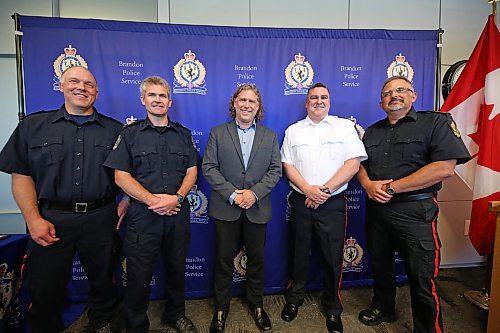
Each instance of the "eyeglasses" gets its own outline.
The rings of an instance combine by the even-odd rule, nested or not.
[[[400,87],[393,90],[389,90],[382,92],[382,97],[385,98],[393,95],[393,93],[401,94],[404,93],[409,92],[413,93],[415,91],[411,90],[413,89]]]

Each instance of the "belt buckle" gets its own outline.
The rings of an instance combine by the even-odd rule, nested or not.
[[[75,203],[75,212],[78,213],[83,213],[87,212],[88,204],[89,203],[77,203],[79,202]]]

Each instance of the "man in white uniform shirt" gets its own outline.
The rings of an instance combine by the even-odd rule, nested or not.
[[[330,108],[330,96],[328,88],[323,83],[315,83],[308,91],[306,103],[307,117],[287,128],[281,151],[283,167],[293,189],[288,201],[291,208],[290,231],[290,280],[285,293],[286,303],[281,314],[283,320],[292,321],[296,316],[305,296],[309,261],[310,245],[313,238],[320,246],[324,276],[324,290],[321,302],[325,313],[328,332],[344,332],[340,317],[342,310],[342,302],[340,292],[342,261],[346,222],[346,204],[344,194],[348,182],[357,172],[361,161],[367,158],[365,150],[352,121],[327,114]]]

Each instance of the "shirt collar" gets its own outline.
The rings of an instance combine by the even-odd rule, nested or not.
[[[155,127],[151,122],[149,118],[150,117],[146,117],[144,121],[139,125],[141,131],[146,129],[149,127],[154,129]],[[168,125],[166,126],[165,127],[169,129],[173,129],[173,130],[177,131],[177,127],[175,123],[171,121],[171,120],[167,115],[168,121]]]
[[[52,123],[56,122],[62,119],[68,120],[71,121],[71,119],[70,115],[67,111],[64,104],[60,107],[60,108],[54,115],[52,119]],[[96,122],[100,125],[103,126],[101,117],[99,113],[97,111],[95,107],[93,107],[93,112],[90,116],[88,121],[86,122]]]
[[[307,127],[308,126],[316,126],[322,123],[326,123],[330,125],[334,124],[333,123],[333,119],[334,117],[327,114],[320,122],[316,124],[311,120],[309,116],[306,116],[306,117],[303,122],[303,128]]]
[[[412,106],[410,110],[408,112],[403,118],[399,119],[397,123],[400,121],[415,121],[419,118],[418,117],[417,113],[414,107]],[[388,123],[390,126],[390,123],[388,119],[388,117],[386,117],[383,122],[384,123],[387,125]]]
[[[242,131],[247,130],[253,128],[255,131],[256,127],[256,122],[254,118],[252,125],[245,129],[241,128],[237,120],[235,118],[235,124],[236,122],[237,129],[244,130]]]

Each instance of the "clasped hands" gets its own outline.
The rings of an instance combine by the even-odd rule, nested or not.
[[[162,194],[154,194],[159,200],[154,204],[149,206],[148,209],[160,215],[165,215],[170,216],[175,215],[179,212],[181,208],[181,204],[180,204],[176,195]]]
[[[329,199],[331,194],[324,192],[327,190],[329,193],[329,189],[327,186],[323,185],[311,185],[304,191],[305,197],[306,195],[305,203],[306,207],[314,209],[316,209],[327,200]]]
[[[232,202],[240,207],[240,208],[245,209],[250,209],[256,201],[256,199],[255,195],[253,191],[246,189],[242,189],[244,190],[234,190],[237,194]]]
[[[390,179],[388,180],[381,180],[371,181],[367,182],[365,189],[367,195],[370,199],[380,203],[386,203],[392,199],[393,195],[388,194],[386,191],[390,184],[394,180]]]

